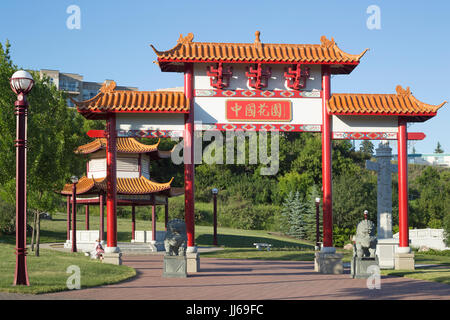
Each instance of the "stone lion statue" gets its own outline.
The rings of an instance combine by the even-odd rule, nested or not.
[[[376,249],[377,239],[375,234],[376,228],[375,224],[371,221],[366,219],[360,222],[357,226],[356,232],[356,236],[354,238],[355,243],[354,247],[354,251],[353,255],[360,258],[365,257],[375,258],[375,253]]]
[[[164,241],[164,245],[166,253],[166,255],[175,256],[184,256],[185,254],[187,244],[186,227],[185,222],[180,219],[175,219],[168,222],[167,226],[167,230]]]

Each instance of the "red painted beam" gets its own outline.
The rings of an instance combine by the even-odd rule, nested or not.
[[[88,136],[92,138],[105,138],[106,136],[106,134],[104,130],[89,130],[87,133]]]
[[[407,135],[407,139],[410,140],[424,140],[426,136],[424,133],[420,132],[408,132]]]

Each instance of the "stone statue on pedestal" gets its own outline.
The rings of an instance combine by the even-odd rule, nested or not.
[[[356,234],[354,237],[354,246],[353,257],[351,263],[351,274],[352,278],[368,278],[371,274],[369,271],[369,267],[373,265],[378,266],[378,259],[376,255],[376,250],[377,240],[375,232],[376,228],[374,223],[367,219],[368,212],[365,209],[364,214],[364,219],[357,226]]]
[[[164,244],[166,252],[164,258],[164,262],[163,277],[187,277],[187,267],[186,250],[187,242],[186,229],[186,225],[184,221],[179,219],[175,219],[168,222],[167,227],[167,231],[165,237]]]
[[[367,209],[364,213],[366,218],[360,222],[357,226],[353,256],[357,256],[359,258],[375,258],[375,255],[377,240],[375,233],[376,228],[374,223],[367,219]]]

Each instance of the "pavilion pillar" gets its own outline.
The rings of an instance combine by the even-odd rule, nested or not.
[[[132,205],[132,236],[131,238],[133,243],[135,239],[135,232],[136,228],[134,227],[136,227],[135,222],[135,207],[136,206]]]
[[[328,111],[327,105],[331,96],[330,83],[330,66],[323,66],[322,69],[322,174],[323,196],[323,246],[322,251],[329,252],[335,252],[335,248],[333,246],[333,230],[332,207],[332,129],[331,116]]]
[[[87,205],[89,204],[85,205],[85,224],[86,230],[89,230],[89,205]]]
[[[70,205],[71,199],[70,201],[70,196],[68,196],[66,197],[67,201],[66,205],[67,215],[67,240],[70,241],[70,234],[71,224],[70,209]]]
[[[99,209],[100,221],[99,240],[102,241],[104,240],[104,196],[101,192],[99,195]]]
[[[154,243],[156,243],[156,206],[154,202],[152,205],[152,237],[151,241]]]
[[[169,215],[168,204],[168,198],[166,198],[166,202],[164,207],[165,211],[165,229],[167,232],[167,227]]]
[[[184,93],[190,104],[190,112],[185,115],[184,144],[184,161],[185,195],[185,219],[187,235],[187,252],[196,252],[195,241],[194,200],[194,141],[193,143],[194,135],[194,120],[193,97],[194,84],[193,73],[193,63],[185,63],[184,80]]]
[[[415,269],[414,260],[414,255],[409,246],[408,208],[408,163],[407,140],[407,121],[403,118],[399,118],[398,125],[398,187],[399,195],[398,193],[399,203],[399,246],[396,251],[395,260],[395,269],[404,269],[413,270]]]
[[[107,213],[107,244],[105,249],[105,253],[119,253],[120,251],[117,245],[117,201],[116,196],[117,192],[116,165],[116,119],[114,114],[110,114],[107,120],[107,148],[106,152],[107,170],[107,191],[106,195],[107,197],[106,201]],[[120,255],[116,256],[121,260],[120,259]]]

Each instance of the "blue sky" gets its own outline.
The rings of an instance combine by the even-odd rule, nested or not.
[[[8,38],[12,45],[11,56],[19,67],[34,69],[54,69],[83,75],[86,81],[101,81],[112,78],[120,85],[136,86],[141,90],[152,90],[165,87],[182,86],[182,74],[162,73],[153,62],[156,57],[149,44],[161,50],[166,50],[174,46],[180,34],[194,33],[194,41],[231,42],[254,42],[254,31],[260,30],[262,43],[320,43],[320,36],[334,37],[340,48],[349,53],[358,54],[366,48],[370,49],[363,58],[359,66],[349,75],[337,75],[332,78],[332,92],[394,93],[396,85],[410,86],[413,93],[419,100],[432,104],[438,104],[445,100],[450,101],[449,73],[450,43],[448,35],[450,24],[448,17],[450,10],[450,1],[315,0],[303,1],[272,0],[224,1],[211,0],[169,1],[40,0],[24,0],[20,1],[0,1],[0,42],[4,43]],[[446,153],[450,153],[450,136],[447,130],[450,121],[450,104],[441,109],[436,117],[424,123],[410,125],[409,131],[421,131],[427,135],[427,139],[413,144],[417,152],[432,153],[439,141]],[[365,24],[370,15],[366,11],[370,5],[378,5],[381,15],[381,30],[369,30]],[[66,11],[70,5],[78,5],[81,11],[81,29],[67,29],[66,21],[70,15]]]

